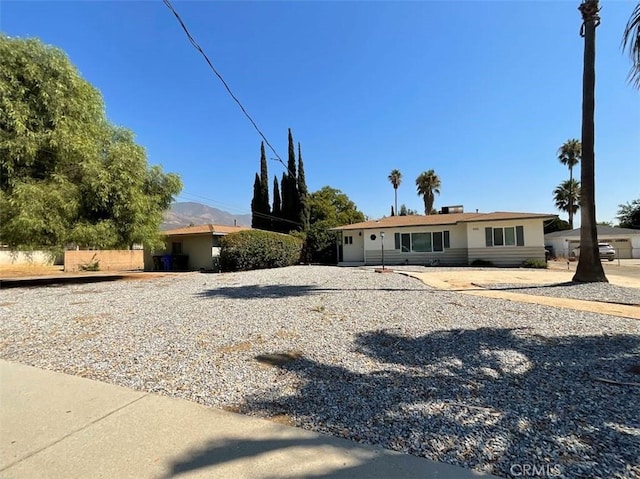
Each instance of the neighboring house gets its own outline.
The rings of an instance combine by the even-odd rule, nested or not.
[[[496,212],[492,213],[446,213],[423,216],[398,216],[386,217],[379,220],[341,226],[332,229],[340,233],[338,259],[340,264],[356,264],[381,265],[384,244],[384,264],[420,264],[467,265],[476,260],[484,260],[500,266],[518,266],[528,259],[545,260],[543,222],[557,216],[549,214]]]
[[[640,258],[640,230],[597,225],[597,232],[598,242],[609,243],[616,251],[616,256],[623,259],[634,258]],[[573,250],[580,245],[580,228],[572,230],[558,231],[544,235],[545,241],[545,245],[552,246],[555,256],[568,258]]]
[[[164,231],[165,241],[165,246],[164,250],[152,251],[145,250],[144,257],[144,266],[147,271],[172,269],[173,270],[205,270],[209,271],[214,269],[214,258],[218,257],[220,253],[219,238],[228,234],[249,229],[248,227],[228,226],[206,224],[180,228]]]

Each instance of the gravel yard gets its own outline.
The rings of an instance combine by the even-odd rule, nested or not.
[[[521,477],[522,465],[546,467],[547,476],[570,478],[640,478],[640,386],[640,322],[636,320],[435,290],[410,277],[355,268],[299,266],[280,269],[218,275],[193,273],[143,280],[0,290],[0,354],[1,358],[263,417],[505,477]],[[589,285],[608,298],[610,285]]]

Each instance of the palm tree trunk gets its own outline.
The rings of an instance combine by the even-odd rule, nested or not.
[[[572,167],[569,168],[570,173],[569,194],[569,213],[568,211],[569,219],[569,225],[571,230],[573,230],[574,226],[573,219],[574,215],[573,206],[573,182]]]
[[[581,214],[580,251],[579,261],[572,281],[581,282],[607,282],[599,255],[596,224],[595,205],[595,171],[594,134],[595,84],[595,38],[596,28],[599,23],[598,8],[598,0],[584,0],[580,7],[584,22],[583,27],[585,43],[584,50],[583,85],[582,124],[582,140],[581,193],[580,207]]]
[[[397,200],[397,187],[394,187],[395,201],[395,214],[398,215]]]

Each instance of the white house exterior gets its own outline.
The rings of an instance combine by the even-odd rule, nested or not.
[[[168,255],[172,257],[172,269],[185,270],[204,270],[208,271],[214,269],[214,259],[220,255],[219,238],[230,233],[250,229],[245,227],[205,224],[164,231],[165,243],[164,249],[155,251],[144,250],[144,267],[146,271],[165,269],[166,264],[161,260]],[[183,260],[177,268],[178,260]]]
[[[597,226],[597,232],[598,242],[609,243],[616,251],[616,256],[623,259],[636,258],[640,258],[640,230],[613,227],[609,226]],[[551,233],[545,235],[545,245],[553,247],[553,253],[558,257],[563,257],[568,258],[573,250],[580,245],[580,229],[562,231],[558,231]]]
[[[332,230],[339,232],[339,264],[381,265],[384,248],[384,264],[422,264],[467,265],[476,260],[488,261],[499,266],[518,266],[528,259],[545,259],[543,220],[553,219],[557,215],[526,213],[497,212],[493,213],[457,213],[422,216],[395,216],[338,227]]]

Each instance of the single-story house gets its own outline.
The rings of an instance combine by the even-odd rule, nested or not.
[[[614,227],[603,225],[597,225],[597,232],[598,242],[609,243],[616,251],[616,256],[623,259],[636,258],[640,258],[640,230]],[[574,249],[580,245],[580,228],[570,230],[558,231],[544,235],[546,245],[552,247],[555,255],[559,257],[569,257]]]
[[[416,215],[386,217],[382,219],[341,226],[333,229],[339,233],[338,263],[346,264],[381,265],[384,257],[384,264],[420,264],[467,265],[476,260],[488,261],[499,266],[518,266],[528,259],[545,260],[543,221],[557,217],[552,214],[519,213],[511,212],[494,212],[490,213],[443,213],[424,216]]]
[[[203,224],[164,231],[165,243],[164,249],[153,251],[144,250],[144,267],[146,271],[163,270],[204,270],[209,271],[215,269],[214,258],[218,257],[220,253],[219,238],[228,234],[249,229],[248,227],[207,224]]]

